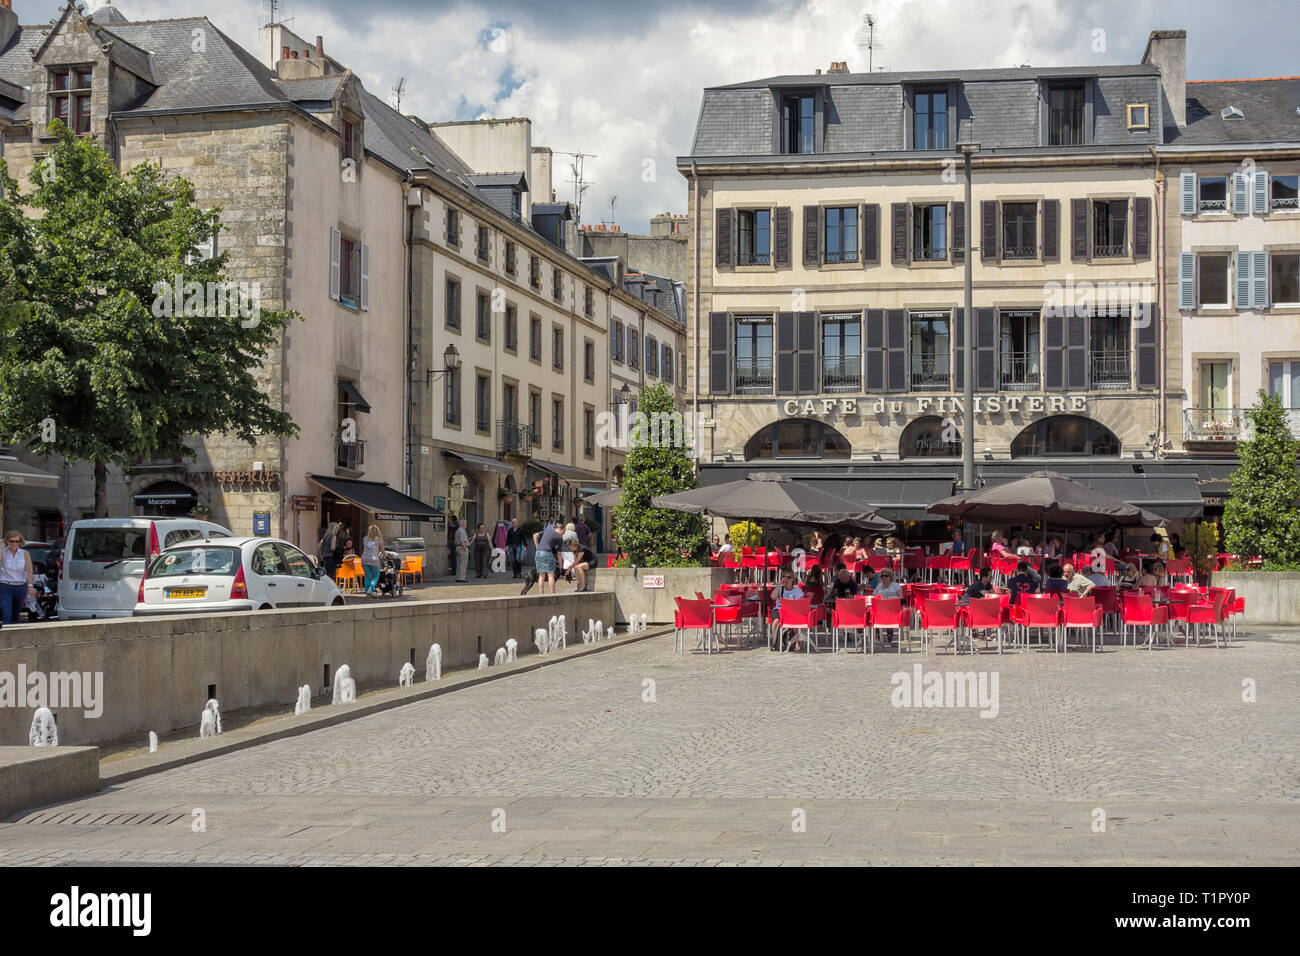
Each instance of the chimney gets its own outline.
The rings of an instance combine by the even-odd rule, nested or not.
[[[324,58],[323,43],[323,36],[317,35],[315,39],[315,53],[318,58]]]
[[[290,53],[290,58],[293,60],[297,60],[299,57],[298,51],[292,50]]]
[[[1159,69],[1165,109],[1164,114],[1166,127],[1186,127],[1186,30],[1157,30],[1151,32],[1142,60],[1142,64],[1151,64]]]
[[[281,59],[286,60],[290,58],[290,48],[287,44],[282,47]]]
[[[11,10],[11,0],[0,0],[0,50],[5,49],[17,31],[19,25],[18,16]]]

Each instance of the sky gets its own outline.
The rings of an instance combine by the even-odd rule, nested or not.
[[[1188,30],[1188,79],[1216,79],[1296,74],[1294,0],[1254,0],[1235,18],[1219,4],[1190,4],[1183,0],[770,0],[467,0],[452,3],[411,0],[321,0],[278,5],[278,18],[301,37],[323,36],[325,52],[355,72],[370,91],[391,101],[390,90],[405,76],[402,110],[430,121],[525,116],[533,121],[533,144],[555,149],[555,187],[560,201],[575,199],[567,152],[585,152],[583,222],[617,222],[625,231],[646,232],[651,215],[686,211],[687,183],[676,171],[675,158],[689,153],[703,88],[781,74],[806,73],[844,59],[855,73],[869,68],[862,38],[864,13],[871,13],[877,28],[872,64],[876,70],[967,69],[1018,66],[1084,66],[1139,62],[1151,29]],[[117,0],[116,7],[131,20],[206,15],[217,27],[257,55],[259,27],[270,19],[269,0]],[[57,15],[61,0],[12,0],[23,24],[43,24]],[[1260,30],[1267,23],[1289,24],[1288,29]]]

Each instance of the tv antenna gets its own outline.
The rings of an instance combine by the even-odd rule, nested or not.
[[[286,24],[293,21],[294,17],[288,17],[283,20],[277,20],[277,10],[283,5],[279,0],[268,0],[269,4],[269,25],[281,24]]]
[[[874,48],[882,45],[876,40],[876,20],[873,14],[865,12],[862,16],[862,25],[857,32],[857,46],[860,54],[865,50],[868,60],[868,73],[874,72],[873,59]]]
[[[572,157],[570,168],[574,191],[575,220],[579,225],[582,221],[581,214],[583,197],[587,191],[594,183],[585,179],[584,164],[585,158],[597,158],[597,154],[589,154],[579,151],[568,151],[556,150],[553,152]]]
[[[615,213],[615,209],[618,197],[616,194],[611,194],[607,200],[610,210],[610,218],[607,224],[612,225],[616,222]]]
[[[405,84],[405,77],[401,77],[396,85],[391,90],[394,101],[394,108],[397,112],[401,113],[401,101]]]

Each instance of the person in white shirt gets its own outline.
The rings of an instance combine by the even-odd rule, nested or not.
[[[0,553],[0,619],[5,625],[18,623],[28,595],[34,595],[33,570],[30,554],[23,547],[25,541],[19,532],[11,530],[4,535],[4,546]]]
[[[805,598],[805,592],[796,582],[793,572],[789,570],[784,570],[781,576],[780,583],[774,592],[774,602],[771,612],[771,620],[777,634],[778,646],[780,638],[779,617],[781,601],[785,598],[796,600]],[[791,649],[796,645],[792,644]]]
[[[879,582],[873,590],[873,596],[888,599],[901,598],[903,593],[900,585],[893,580],[893,573],[890,569],[886,568],[880,571]]]

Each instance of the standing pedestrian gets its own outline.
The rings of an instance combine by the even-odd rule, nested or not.
[[[0,552],[0,611],[3,624],[18,623],[23,608],[29,595],[35,596],[32,561],[29,553],[23,547],[25,540],[19,532],[11,530],[5,534],[4,548]]]
[[[454,565],[455,571],[455,581],[460,582],[466,582],[470,552],[470,540],[464,523],[458,523],[455,533],[454,539],[455,561]]]
[[[321,563],[329,577],[332,581],[336,579],[339,565],[342,555],[341,547],[336,551],[336,538],[339,527],[339,522],[330,522],[327,527],[319,543],[319,554]]]
[[[534,533],[535,557],[535,565],[541,594],[555,593],[555,577],[557,565],[556,552],[562,541],[562,526],[557,527],[556,523],[548,522],[541,533]]]
[[[459,523],[456,514],[450,514],[448,517],[446,540],[448,559],[448,573],[455,574],[456,568],[456,534],[459,527]]]
[[[477,578],[484,578],[490,568],[492,547],[492,542],[486,531],[484,523],[479,523],[471,544]]]
[[[578,516],[575,523],[575,530],[577,534],[579,543],[585,548],[590,544],[591,530],[589,525],[587,524],[582,516]]]
[[[378,582],[381,562],[385,549],[384,539],[377,525],[373,524],[369,528],[366,536],[363,540],[363,546],[361,561],[364,577],[364,589],[367,596],[373,596],[374,589]]]
[[[506,537],[506,550],[511,566],[514,578],[519,579],[522,574],[522,565],[526,551],[526,538],[517,518],[512,518]]]

